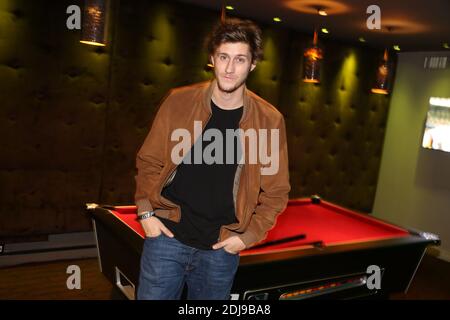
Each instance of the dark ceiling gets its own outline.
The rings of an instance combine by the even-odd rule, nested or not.
[[[380,48],[399,45],[402,51],[422,51],[449,50],[443,47],[444,42],[450,45],[450,0],[230,0],[223,3],[233,6],[234,10],[226,12],[231,16],[253,19],[257,22],[273,23],[273,17],[279,17],[283,20],[279,24],[283,26],[311,34],[315,26],[320,28],[325,27],[329,30],[329,34],[320,34],[320,37],[343,40],[349,42],[357,42],[360,37],[364,38],[369,46]],[[369,30],[365,22],[369,16],[366,12],[369,5],[378,5],[381,10],[381,30]],[[223,0],[178,0],[178,1],[212,9],[219,13]],[[328,16],[320,16],[316,11],[320,6],[328,12]]]

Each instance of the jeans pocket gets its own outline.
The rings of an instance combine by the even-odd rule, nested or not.
[[[225,250],[225,248],[222,248],[222,250],[223,250],[225,254],[227,254],[231,256],[239,256],[239,253],[231,253]]]
[[[162,231],[159,235],[155,236],[146,236],[145,239],[147,240],[151,240],[156,239],[162,236],[163,234],[163,233]]]

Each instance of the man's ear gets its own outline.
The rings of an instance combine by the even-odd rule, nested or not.
[[[214,67],[214,62],[213,55],[210,55],[210,62]]]
[[[256,66],[256,62],[255,62],[251,65],[250,72],[253,71]]]

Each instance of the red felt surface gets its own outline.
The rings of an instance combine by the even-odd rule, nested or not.
[[[307,238],[287,243],[275,245],[263,248],[246,250],[240,253],[245,254],[257,253],[296,247],[308,244],[312,242],[320,241],[326,246],[356,242],[362,242],[409,236],[409,231],[373,218],[365,214],[358,213],[332,204],[324,201],[319,204],[312,204],[310,199],[299,199],[297,200],[290,200],[286,209],[278,218],[275,227],[268,234],[264,242],[276,240],[301,234],[305,234]],[[136,206],[118,206],[112,213],[144,238],[144,233],[138,221],[136,221]]]
[[[276,240],[301,234],[305,234],[306,238],[304,239],[254,250],[247,250],[247,252],[253,252],[286,248],[290,248],[320,241],[326,246],[335,245],[345,243],[370,241],[408,236],[409,232],[406,230],[373,218],[365,214],[358,213],[332,204],[324,201],[319,204],[312,204],[309,199],[300,199],[298,200],[290,200],[286,210],[278,217],[277,222],[274,228],[270,230],[264,242]]]

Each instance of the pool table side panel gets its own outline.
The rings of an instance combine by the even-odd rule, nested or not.
[[[103,223],[99,222],[97,225],[97,235],[100,248],[100,255],[102,262],[102,272],[116,288],[116,275],[115,266],[135,285],[137,289],[140,269],[140,254],[131,248],[128,243],[109,230],[109,226],[105,227]]]
[[[416,267],[426,245],[424,242],[402,245],[398,247],[374,248],[367,250],[345,251],[306,256],[300,255],[296,258],[274,261],[269,261],[270,256],[265,263],[240,265],[235,280],[233,289],[241,293],[249,288],[256,289],[278,286],[330,278],[342,277],[354,274],[366,273],[367,269],[370,265],[377,265],[384,270],[382,282],[382,291],[399,292],[406,290],[414,274]],[[277,272],[276,276],[268,277],[268,273],[272,275],[275,269]]]

